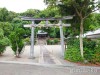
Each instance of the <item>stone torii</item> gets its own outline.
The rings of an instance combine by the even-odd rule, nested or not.
[[[59,18],[37,18],[25,17],[21,17],[22,20],[32,21],[32,24],[28,24],[23,26],[26,27],[30,27],[31,29],[31,41],[30,54],[30,58],[34,58],[34,28],[37,27],[41,27],[39,26],[46,27],[59,26],[60,30],[61,46],[62,54],[63,57],[64,55],[65,50],[64,47],[64,41],[63,30],[63,26],[64,26],[68,27],[72,25],[70,24],[64,24],[63,25],[62,20],[66,20],[71,19],[74,17],[72,16],[65,16],[67,17]],[[53,20],[57,20],[60,22],[57,24],[48,24],[48,21],[52,21]],[[46,23],[42,25],[43,24],[35,24],[35,21],[46,21]]]

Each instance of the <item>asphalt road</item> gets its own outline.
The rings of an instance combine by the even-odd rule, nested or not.
[[[68,66],[70,67],[65,67],[51,66],[47,67],[47,66],[33,65],[18,64],[14,64],[4,63],[0,63],[0,75],[100,75],[100,68],[98,67],[80,67],[76,66],[78,67],[72,66],[74,67]]]

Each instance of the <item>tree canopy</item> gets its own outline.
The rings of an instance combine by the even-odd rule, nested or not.
[[[99,2],[98,1],[90,0],[59,0],[61,1],[53,0],[43,0],[48,4],[50,5],[48,6],[54,6],[52,5],[57,6],[61,9],[59,9],[60,11],[61,14],[62,12],[62,16],[65,12],[65,15],[71,15],[69,14],[74,15],[75,15],[75,18],[72,22],[76,23],[74,22],[78,23],[75,25],[80,25],[78,26],[73,25],[76,27],[79,27],[77,28],[76,29],[76,30],[80,28],[79,32],[80,30],[80,36],[79,34],[80,38],[80,44],[81,56],[84,57],[83,54],[83,38],[82,37],[84,33],[84,25],[86,24],[84,24],[87,17],[93,12],[97,11],[99,7]],[[69,9],[71,10],[68,10]]]

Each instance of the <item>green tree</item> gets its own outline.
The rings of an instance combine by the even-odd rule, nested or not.
[[[20,14],[20,15],[25,16],[32,17],[36,15],[37,13],[38,15],[40,11],[36,9],[28,9],[28,10]]]
[[[6,37],[4,37],[4,33],[2,29],[0,27],[0,55],[2,55],[2,53],[6,50],[6,46],[10,45],[9,44],[9,39]]]
[[[5,8],[0,8],[0,21],[6,21],[6,17],[8,16],[8,10]]]
[[[18,14],[12,11],[8,11],[8,15],[6,16],[6,20],[9,22],[11,22],[13,19],[14,18],[18,16]]]
[[[20,28],[18,28],[13,31],[15,32],[12,32],[9,36],[9,38],[11,42],[12,50],[13,50],[15,55],[17,56],[15,57],[20,57],[20,55],[22,52],[24,46],[23,37],[24,33],[25,33],[24,29]]]
[[[97,10],[94,10],[97,8],[99,3],[94,1],[95,0],[61,0],[61,3],[64,4],[59,6],[63,6],[67,8],[65,9],[70,8],[69,12],[70,11],[69,13],[72,14],[72,13],[76,16],[77,16],[78,21],[80,24],[79,23],[80,31],[80,44],[81,56],[84,57],[83,54],[83,37],[82,39],[83,33],[84,27],[83,27],[85,19],[93,12]],[[47,3],[51,5],[52,3],[53,5],[58,2],[55,0],[45,0],[46,2]],[[62,10],[65,12],[67,11]],[[58,5],[59,5],[59,4],[58,3]],[[72,8],[72,9],[71,10],[71,8]]]
[[[0,22],[0,27],[4,32],[4,36],[7,36],[11,33],[12,29],[12,24],[8,22]]]

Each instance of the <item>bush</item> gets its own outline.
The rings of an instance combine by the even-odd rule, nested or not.
[[[52,45],[53,41],[53,40],[48,39],[47,42],[48,45]]]
[[[98,42],[97,42],[93,40],[88,39],[84,39],[83,43],[85,43],[83,45],[84,49],[84,59],[87,60],[87,61],[92,63],[99,62],[100,62],[100,41]],[[67,44],[68,48],[67,51],[65,53],[65,59],[75,62],[82,61],[83,59],[83,58],[81,58],[79,44],[79,39],[68,39],[67,42],[68,46]]]
[[[75,46],[79,48],[79,39],[71,38],[70,37],[67,41],[68,46]]]
[[[70,61],[75,62],[79,62],[83,61],[83,58],[81,56],[79,47],[79,43],[78,39],[71,39],[67,40],[68,45],[66,46],[68,47],[66,51],[65,50],[65,54],[64,58]],[[73,40],[73,41],[72,42],[72,40]]]
[[[72,47],[68,49],[65,53],[65,59],[66,59],[73,62],[82,62],[83,61],[83,57],[82,59],[79,49]]]
[[[93,60],[92,60],[94,63],[99,62],[100,64],[100,40],[96,40],[98,41],[95,49],[95,53],[93,57]]]
[[[20,55],[23,49],[24,45],[23,37],[24,33],[24,30],[22,28],[18,28],[18,29],[11,33],[9,37],[11,42],[11,46],[13,47],[11,47],[14,52],[14,54],[17,56],[15,57],[20,57]]]
[[[54,40],[54,44],[58,44],[59,43],[59,39],[55,38]]]
[[[3,54],[6,49],[6,46],[10,45],[9,44],[9,39],[5,37],[4,36],[3,30],[1,28],[0,31],[0,55],[2,55],[2,52]]]
[[[3,54],[6,49],[6,46],[10,45],[9,44],[9,39],[8,38],[4,38],[0,40],[0,55],[2,55],[2,52]]]
[[[31,38],[25,38],[24,41],[26,45],[30,45],[31,44],[30,39]]]
[[[59,43],[59,39],[55,38],[56,39],[48,39],[47,42],[48,45],[54,45]]]
[[[18,54],[22,54],[21,53],[23,49],[24,45],[24,44],[23,40],[20,40],[20,42],[18,42]],[[18,56],[19,56],[20,55],[18,55]]]
[[[84,39],[84,58],[89,62],[93,62],[93,58],[95,53],[96,43],[95,41]]]
[[[6,49],[7,44],[6,43],[5,39],[1,39],[3,40],[0,40],[0,55],[2,55],[2,52],[3,54]]]

